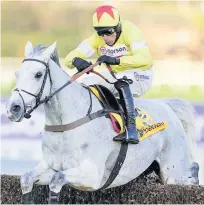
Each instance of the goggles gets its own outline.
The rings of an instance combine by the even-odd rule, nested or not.
[[[97,31],[97,34],[100,36],[104,36],[105,35],[109,36],[113,34],[115,31],[115,29],[113,28],[108,28],[110,29],[102,30]]]

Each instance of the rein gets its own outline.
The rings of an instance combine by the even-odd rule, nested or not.
[[[93,70],[94,67],[101,64],[99,61],[91,65],[87,68],[82,71],[77,73],[73,75],[69,81],[55,91],[56,92],[51,93],[51,89],[53,84],[50,72],[49,65],[49,64],[37,59],[28,58],[26,59],[25,59],[21,62],[29,61],[33,61],[41,63],[44,65],[45,65],[46,69],[42,85],[38,94],[36,95],[27,91],[23,89],[17,89],[19,88],[14,89],[15,92],[16,90],[19,94],[23,102],[24,106],[24,116],[27,120],[28,119],[31,117],[31,113],[40,105],[44,103],[47,103],[52,97],[58,93],[67,86],[71,84],[71,83],[75,81],[80,77],[86,73],[91,72],[97,75],[103,79],[108,83],[111,84],[115,84],[111,82],[102,75],[99,73]],[[36,98],[36,103],[34,107],[31,107],[31,109],[27,111],[25,103],[20,91],[21,91]],[[42,100],[41,99],[45,85],[47,78],[47,76],[49,76],[50,84],[50,94],[47,96]],[[121,79],[117,79],[113,70],[112,70],[110,65],[106,65],[107,68],[112,76],[117,80],[123,80],[128,81],[129,84],[133,83],[131,79],[127,79],[127,77],[125,76]],[[90,107],[87,115],[89,115],[91,111],[91,105]],[[90,96],[91,96],[90,90],[89,92]],[[95,113],[93,114],[98,114],[96,113]]]
[[[115,75],[117,73],[113,71],[111,67],[111,66],[106,64],[106,67],[109,71],[113,78],[117,80],[117,81],[120,80],[126,81],[130,84],[134,83],[133,82],[133,80],[131,79],[129,79],[125,76],[124,75],[122,79],[118,79]],[[111,82],[101,74],[93,70],[91,71],[89,71],[97,75],[107,82],[107,83],[111,84],[115,84],[115,82]],[[99,64],[100,66],[100,63]]]

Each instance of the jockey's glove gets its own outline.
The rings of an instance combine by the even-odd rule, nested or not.
[[[104,63],[108,65],[119,65],[120,63],[120,59],[115,57],[105,56],[107,55],[104,55],[100,56],[97,60],[97,62]]]
[[[81,72],[85,69],[89,67],[91,64],[92,66],[92,63],[85,60],[81,58],[77,57],[75,57],[72,61],[72,65],[74,65],[77,69],[80,73]]]

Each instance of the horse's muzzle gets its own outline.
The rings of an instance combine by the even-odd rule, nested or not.
[[[14,101],[11,99],[10,99],[7,105],[7,115],[8,119],[12,120],[10,121],[18,122],[22,121],[23,117],[24,117],[24,113],[25,109],[23,102],[20,100],[14,100]]]

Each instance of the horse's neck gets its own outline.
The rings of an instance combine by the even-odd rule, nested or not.
[[[86,115],[90,105],[90,99],[89,92],[79,84],[77,82],[73,82],[73,83],[67,86],[63,89],[57,94],[51,98],[50,102],[46,104],[45,105],[46,124],[66,124],[74,121]],[[56,64],[51,60],[50,59],[49,67],[50,65],[50,70],[53,83],[52,89],[52,93],[63,85],[70,80],[70,76],[66,73]],[[94,110],[99,109],[99,105],[92,109]]]

